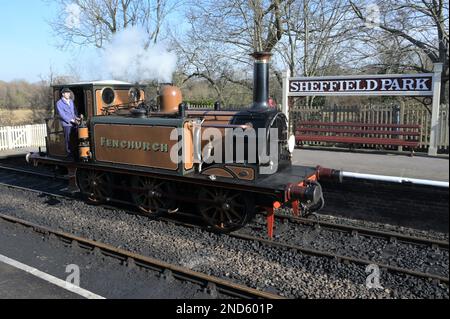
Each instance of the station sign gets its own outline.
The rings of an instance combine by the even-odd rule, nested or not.
[[[311,77],[289,78],[288,96],[295,96],[356,96],[360,95],[365,96],[386,96],[390,95],[399,96],[432,96],[433,74],[417,74],[403,75],[396,74],[392,75],[372,75],[350,76]]]

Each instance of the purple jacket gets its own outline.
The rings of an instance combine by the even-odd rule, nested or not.
[[[72,126],[72,123],[69,122],[74,119],[78,116],[78,115],[73,102],[71,99],[68,105],[64,99],[60,99],[57,103],[56,107],[58,113],[60,117],[62,126]]]

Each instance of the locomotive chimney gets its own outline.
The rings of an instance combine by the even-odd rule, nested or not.
[[[269,52],[255,52],[251,55],[255,60],[254,64],[253,97],[253,104],[252,109],[257,110],[263,110],[268,108],[269,82],[269,61],[272,54]]]

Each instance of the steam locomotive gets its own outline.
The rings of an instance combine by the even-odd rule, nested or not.
[[[87,201],[98,204],[110,201],[124,201],[134,205],[146,214],[174,213],[188,209],[200,214],[210,229],[220,232],[230,232],[242,227],[251,220],[257,210],[267,211],[268,233],[272,236],[274,210],[282,206],[291,206],[296,214],[305,215],[320,209],[324,202],[319,179],[338,179],[341,172],[319,167],[315,168],[291,165],[291,158],[296,139],[288,136],[288,123],[284,114],[268,106],[269,77],[268,72],[271,53],[255,52],[253,102],[249,108],[238,111],[224,111],[217,102],[213,110],[191,110],[183,103],[180,89],[171,85],[162,85],[156,103],[145,102],[145,91],[129,83],[114,81],[67,84],[53,87],[55,101],[59,99],[61,88],[66,87],[72,90],[76,107],[84,119],[77,129],[78,135],[70,142],[77,155],[74,159],[68,159],[64,145],[64,135],[57,114],[47,121],[46,151],[28,154],[28,160],[35,165],[47,164],[68,168],[70,189],[80,192]]]

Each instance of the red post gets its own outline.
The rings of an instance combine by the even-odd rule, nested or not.
[[[267,208],[267,230],[268,236],[271,240],[273,238],[274,220],[274,213],[275,209],[277,209],[281,207],[281,204],[278,202],[274,202],[272,207],[271,208]]]
[[[298,200],[294,200],[293,202],[292,200],[292,207],[294,216],[297,216],[297,218],[300,214],[299,202]]]

